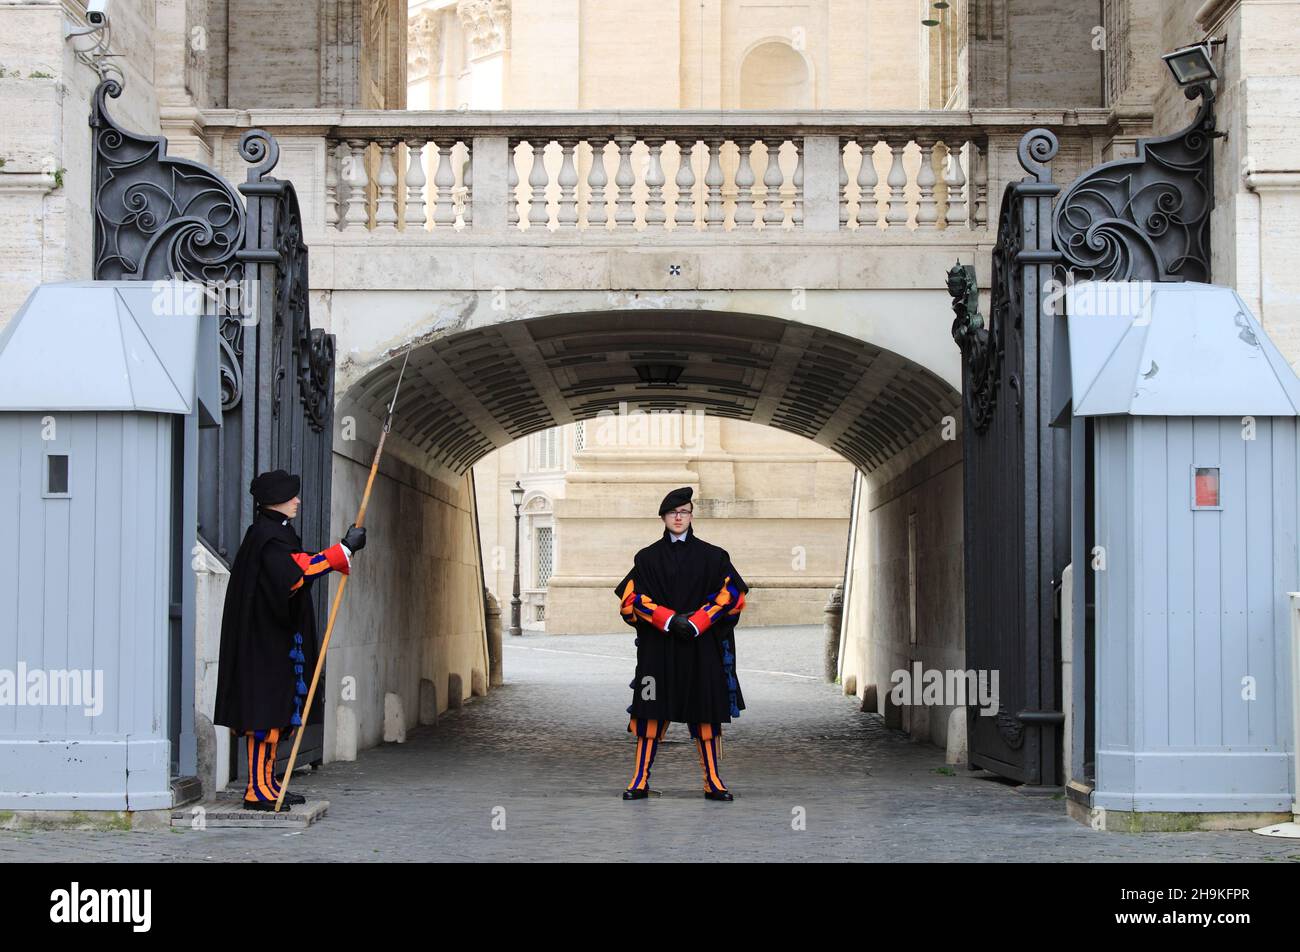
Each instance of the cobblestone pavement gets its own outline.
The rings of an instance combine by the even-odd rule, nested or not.
[[[698,761],[683,724],[674,725],[661,748],[652,779],[662,798],[624,803],[619,795],[630,774],[633,744],[625,730],[633,654],[632,633],[609,636],[529,636],[505,639],[506,685],[394,743],[361,752],[356,762],[331,764],[299,779],[294,789],[332,803],[322,823],[293,834],[241,829],[171,832],[0,832],[0,860],[153,861],[621,860],[1090,861],[1298,861],[1300,844],[1246,833],[1129,834],[1096,832],[1066,817],[1063,800],[1029,797],[982,772],[943,773],[943,751],[911,742],[819,678],[821,631],[814,626],[740,630],[738,650],[748,709],[726,732],[723,776],[738,796],[730,805],[703,801]],[[791,828],[798,807],[806,814],[806,830]],[[492,827],[495,808],[504,808],[505,830]]]

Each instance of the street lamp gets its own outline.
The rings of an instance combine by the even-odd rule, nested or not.
[[[525,492],[517,480],[511,491],[515,512],[515,540],[514,563],[513,594],[511,602],[511,620],[510,635],[515,636],[521,636],[520,561],[520,509]]]

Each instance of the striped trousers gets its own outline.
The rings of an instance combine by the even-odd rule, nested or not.
[[[670,724],[668,720],[639,719],[632,717],[627,730],[636,736],[636,759],[632,778],[627,787],[628,790],[648,789],[650,773],[660,743]],[[720,776],[719,765],[722,751],[721,726],[707,723],[687,725],[691,736],[695,740],[702,770],[705,792],[720,792],[728,789]]]
[[[244,799],[248,801],[274,802],[279,798],[280,784],[275,780],[274,769],[281,732],[279,728],[266,730],[247,731],[246,735],[249,779]]]

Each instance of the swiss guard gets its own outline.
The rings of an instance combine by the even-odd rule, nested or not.
[[[341,542],[319,553],[307,553],[290,521],[298,515],[300,478],[280,469],[256,476],[249,487],[258,507],[232,565],[223,613],[214,722],[246,738],[249,778],[242,805],[251,810],[273,811],[280,794],[280,781],[274,774],[278,745],[303,724],[303,707],[317,659],[318,633],[310,592],[313,582],[331,570],[348,574],[351,556],[366,545],[365,528],[351,526]],[[320,723],[322,705],[317,703],[307,717],[308,723]],[[306,798],[288,791],[283,809]]]
[[[691,524],[693,509],[691,486],[670,491],[658,508],[666,526],[661,539],[636,553],[633,568],[617,587],[623,621],[636,628],[637,662],[628,730],[636,739],[636,760],[632,778],[622,795],[624,800],[638,800],[650,796],[649,776],[659,744],[672,720],[685,722],[698,748],[706,799],[728,802],[734,799],[720,775],[721,725],[740,715],[745,706],[736,672],[734,633],[748,587],[731,562],[728,552],[695,536]]]

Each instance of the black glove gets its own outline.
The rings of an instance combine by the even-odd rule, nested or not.
[[[690,623],[685,615],[678,613],[673,616],[669,623],[668,629],[670,633],[687,640],[693,640],[696,636],[695,628]]]
[[[342,540],[342,544],[346,546],[351,552],[355,553],[364,547],[366,543],[366,529],[363,527],[359,527],[354,524],[349,529]]]

